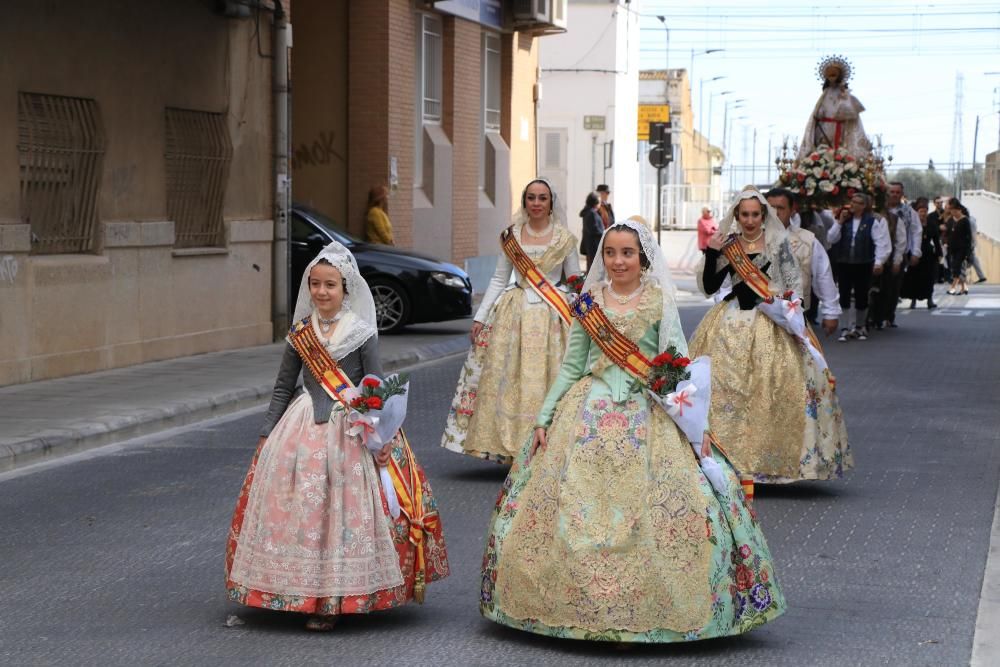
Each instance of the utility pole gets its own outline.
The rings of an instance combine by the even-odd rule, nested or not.
[[[977,149],[979,125],[980,118],[977,114],[974,133],[974,139],[972,159],[973,177],[973,189],[979,189],[979,182],[977,166]]]
[[[956,73],[955,89],[955,101],[951,152],[952,174],[955,190],[954,194],[957,198],[960,194],[961,167],[963,161],[962,128],[963,88],[964,75],[960,72]]]

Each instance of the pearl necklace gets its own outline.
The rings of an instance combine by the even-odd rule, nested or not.
[[[751,248],[754,248],[759,240],[761,239],[764,234],[764,230],[765,229],[761,228],[760,232],[755,238],[751,239],[741,233],[741,237],[746,244]]]
[[[640,281],[639,287],[631,293],[627,295],[620,295],[615,292],[610,281],[607,281],[606,288],[610,296],[616,300],[620,305],[625,305],[638,296],[645,286],[644,281]]]
[[[341,319],[343,315],[342,311],[339,312],[331,318],[327,319],[322,318],[317,311],[316,315],[321,333],[325,334],[329,333],[333,325]]]
[[[525,223],[523,228],[530,237],[541,238],[549,235],[552,230],[553,225],[551,219],[543,230],[537,232],[531,227],[530,223]]]

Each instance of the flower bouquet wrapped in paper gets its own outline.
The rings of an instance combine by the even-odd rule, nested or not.
[[[702,456],[701,447],[708,425],[708,414],[711,402],[711,366],[709,357],[704,356],[691,360],[678,354],[674,345],[653,359],[649,379],[648,395],[668,413],[688,439],[695,451],[703,472],[718,494],[727,495],[727,484],[722,470],[711,456]]]
[[[802,306],[802,299],[793,291],[788,291],[784,295],[775,297],[767,301],[762,301],[757,308],[778,325],[804,344],[820,369],[827,370],[828,366],[823,355],[807,332]]]
[[[348,434],[360,436],[366,447],[373,453],[379,452],[385,444],[395,438],[405,419],[407,406],[408,376],[393,375],[381,380],[375,376],[369,375],[363,378],[361,385],[346,392],[350,406],[347,418]],[[386,467],[381,465],[379,475],[392,518],[398,518],[401,510],[392,480]]]

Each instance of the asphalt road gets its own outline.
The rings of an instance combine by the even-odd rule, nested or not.
[[[259,411],[101,450],[38,468],[0,476],[0,664],[11,665],[384,665],[525,665],[654,664],[668,659],[678,665],[968,665],[1000,468],[997,379],[1000,375],[999,311],[933,316],[921,310],[903,312],[899,330],[874,334],[868,342],[826,343],[839,388],[858,468],[844,481],[758,489],[758,509],[791,610],[784,617],[743,637],[682,645],[640,646],[624,651],[610,645],[546,639],[503,628],[481,618],[477,610],[479,566],[486,523],[506,469],[447,452],[437,445],[462,359],[455,357],[413,370],[408,432],[440,502],[453,574],[428,589],[427,603],[369,616],[345,618],[331,634],[306,633],[298,616],[240,607],[227,601],[223,585],[224,542],[233,505],[252,452],[261,417]],[[683,307],[682,318],[690,334],[705,308]]]

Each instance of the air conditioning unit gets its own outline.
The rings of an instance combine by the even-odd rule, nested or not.
[[[516,29],[534,32],[562,32],[566,30],[567,24],[568,0],[514,0],[512,12]]]

